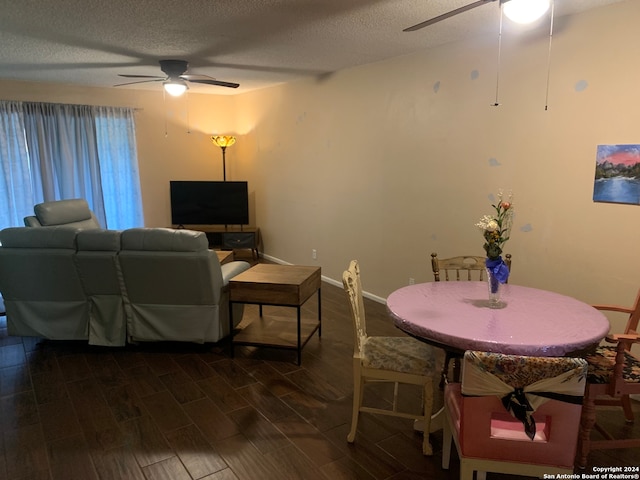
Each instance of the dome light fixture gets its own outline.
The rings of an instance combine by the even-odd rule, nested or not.
[[[176,97],[180,96],[185,93],[188,87],[185,81],[179,78],[174,79],[170,79],[163,82],[163,86],[165,91],[170,95]]]
[[[551,0],[501,0],[501,3],[505,16],[516,23],[525,24],[533,23],[544,15],[549,9],[551,4]]]

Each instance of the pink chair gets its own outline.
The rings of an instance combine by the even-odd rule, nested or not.
[[[462,382],[448,384],[445,388],[445,422],[442,467],[448,469],[453,441],[460,458],[460,480],[472,480],[474,470],[479,480],[484,479],[487,471],[501,473],[541,477],[545,474],[558,473],[573,473],[583,396],[586,382],[587,364],[585,360],[576,358],[531,357],[466,351],[463,360]]]

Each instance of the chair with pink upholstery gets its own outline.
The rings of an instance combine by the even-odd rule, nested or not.
[[[460,480],[472,480],[474,470],[479,480],[484,479],[487,471],[499,473],[541,477],[545,474],[573,473],[587,369],[587,361],[577,358],[531,357],[467,351],[464,356],[461,383],[447,383],[445,390],[445,422],[442,467],[448,470],[452,443],[456,446],[460,460]]]

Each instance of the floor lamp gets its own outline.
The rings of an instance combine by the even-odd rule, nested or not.
[[[212,136],[211,139],[214,144],[221,148],[222,152],[223,162],[223,180],[226,181],[226,159],[225,155],[227,147],[231,146],[236,143],[236,138],[233,136]]]

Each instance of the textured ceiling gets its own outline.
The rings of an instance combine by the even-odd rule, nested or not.
[[[473,2],[470,0],[180,0],[0,0],[0,78],[95,86],[110,86],[128,81],[117,74],[162,75],[157,61],[163,59],[183,59],[190,63],[189,73],[209,75],[219,80],[241,83],[238,89],[191,84],[189,88],[200,93],[234,94],[306,77],[322,77],[340,69],[373,62],[477,35],[497,33],[499,22],[499,2],[484,5],[415,32],[402,32],[404,28]],[[617,2],[622,0],[555,0],[556,18]],[[161,88],[157,82],[117,88]]]

